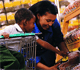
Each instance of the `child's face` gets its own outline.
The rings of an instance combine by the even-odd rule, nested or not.
[[[31,17],[31,20],[25,22],[28,23],[24,26],[25,32],[32,32],[35,26],[34,23],[36,18],[35,17],[34,15],[32,19]]]

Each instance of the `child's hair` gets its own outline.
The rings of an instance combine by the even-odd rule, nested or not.
[[[29,10],[25,8],[22,8],[18,10],[15,14],[15,19],[16,23],[20,23],[22,20],[26,19],[26,21],[30,21],[29,20],[34,17],[33,16],[34,14]]]

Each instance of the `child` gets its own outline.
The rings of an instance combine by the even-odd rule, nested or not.
[[[12,25],[11,25],[7,27],[3,30],[0,32],[2,36],[3,35],[5,38],[9,38],[9,34],[12,34],[25,33],[33,32],[31,31],[33,30],[35,26],[34,25],[35,19],[36,19],[33,13],[30,11],[24,8],[22,8],[18,10],[15,15],[16,24]],[[36,40],[38,44],[39,44],[45,48],[57,53],[62,56],[66,56],[67,54],[65,52],[61,51],[58,50],[47,42],[40,39],[38,38],[40,37],[36,36]],[[45,65],[41,63],[39,63],[41,67],[39,68],[46,69],[54,69],[55,67],[56,66],[48,67]],[[13,50],[16,51],[18,50],[14,50],[14,48],[13,47]],[[13,66],[12,70],[14,68]],[[11,48],[11,47],[10,46],[10,48]],[[49,49],[49,47],[50,47],[50,48]],[[10,51],[10,50],[9,49],[9,51]],[[12,54],[12,53],[11,52],[11,54]],[[15,57],[15,56],[14,55],[14,57]],[[37,68],[37,65],[36,66]]]

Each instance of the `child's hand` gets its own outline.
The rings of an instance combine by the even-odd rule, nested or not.
[[[62,51],[61,52],[60,50],[59,55],[64,56],[68,56],[68,54],[66,52]]]
[[[5,32],[2,33],[2,34],[6,40],[8,38],[9,40],[9,34]]]

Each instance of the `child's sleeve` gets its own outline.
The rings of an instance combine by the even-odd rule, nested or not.
[[[40,39],[39,38],[36,34],[36,40]]]
[[[5,27],[4,29],[0,30],[0,37],[4,31],[5,32],[9,34],[12,32],[12,27],[10,26]]]
[[[4,31],[5,30],[0,30],[0,37]]]

